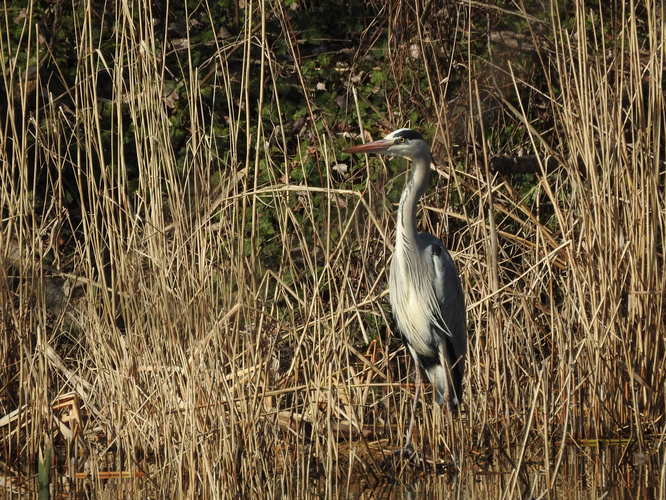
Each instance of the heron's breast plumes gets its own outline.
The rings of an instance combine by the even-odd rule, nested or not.
[[[439,308],[432,284],[432,270],[428,269],[418,254],[404,251],[399,244],[392,258],[390,278],[390,301],[395,319],[400,332],[417,354],[424,356],[436,356],[437,348],[432,341],[431,327],[436,322]]]

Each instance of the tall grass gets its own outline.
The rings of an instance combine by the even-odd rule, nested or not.
[[[493,7],[461,3],[446,39],[423,25],[420,10],[392,1],[381,30],[388,30],[388,58],[397,91],[387,97],[389,129],[404,125],[414,98],[399,92],[410,79],[409,56],[418,47],[417,69],[427,62],[428,94],[419,97],[423,122],[432,124],[438,181],[423,203],[420,227],[443,237],[458,264],[466,290],[470,346],[462,416],[453,419],[433,405],[428,391],[420,403],[416,442],[427,465],[404,464],[392,455],[407,424],[413,377],[408,355],[392,335],[385,288],[396,209],[387,196],[404,182],[375,159],[360,160],[352,182],[339,182],[334,166],[345,161],[339,146],[361,139],[337,135],[332,118],[318,112],[312,100],[314,84],[302,73],[297,36],[281,3],[246,2],[242,32],[214,39],[215,57],[195,64],[190,52],[194,40],[161,39],[155,35],[150,2],[119,3],[112,19],[100,18],[88,2],[75,15],[76,83],[57,96],[48,90],[59,72],[42,73],[50,54],[31,15],[3,6],[3,25],[25,20],[19,44],[0,36],[0,65],[6,97],[0,137],[0,281],[2,472],[16,494],[34,488],[37,458],[54,449],[53,488],[113,494],[205,497],[327,494],[342,497],[394,477],[406,480],[419,470],[459,471],[458,493],[512,496],[546,493],[571,478],[582,483],[569,444],[615,444],[624,450],[613,460],[599,459],[605,471],[663,451],[665,405],[664,312],[666,206],[664,196],[664,15],[662,3],[648,0],[622,12],[614,22],[580,3],[566,18],[554,3],[545,23],[520,10],[502,15],[519,17],[529,28],[520,43],[541,62],[534,70],[544,84],[540,90],[507,60],[473,56],[474,12],[496,13]],[[291,136],[278,89],[285,76],[265,31],[269,20],[281,23],[307,118],[301,136]],[[492,136],[500,125],[521,129],[524,154],[535,155],[537,168],[526,191],[515,178],[490,169],[494,149],[513,150],[512,136]],[[180,80],[187,103],[186,155],[175,154],[166,57],[173,50],[183,51]],[[100,23],[115,24],[115,52],[105,55],[99,48]],[[526,95],[538,95],[550,129],[537,128]],[[468,480],[479,470],[505,473],[475,489]],[[293,175],[312,161],[327,182]],[[228,135],[221,139],[211,108],[224,109]],[[348,115],[364,128],[350,81]],[[402,20],[417,30],[411,42],[396,30]],[[448,86],[457,71],[462,82],[454,100]],[[443,48],[452,49],[448,67],[441,66]],[[293,149],[306,135],[311,147]],[[135,144],[123,142],[130,128]],[[278,229],[267,234],[265,220]]]

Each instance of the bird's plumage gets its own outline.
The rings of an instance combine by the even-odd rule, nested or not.
[[[436,401],[440,404],[446,401],[451,409],[456,409],[462,397],[462,385],[465,366],[466,336],[464,295],[456,266],[441,240],[428,233],[416,233],[414,248],[404,241],[397,242],[391,263],[389,282],[390,301],[398,329],[415,360],[424,370],[435,389]]]
[[[391,270],[389,280],[389,296],[393,313],[399,330],[416,362],[424,369],[435,389],[435,400],[440,404],[446,401],[452,410],[456,410],[462,397],[462,384],[465,371],[465,353],[467,349],[467,338],[465,324],[465,300],[455,263],[441,240],[428,233],[416,233],[413,240],[406,239],[399,223],[396,245],[391,262]]]

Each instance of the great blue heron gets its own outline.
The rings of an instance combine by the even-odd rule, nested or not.
[[[421,384],[420,366],[424,369],[434,387],[436,403],[441,404],[446,401],[451,412],[456,412],[461,401],[467,341],[464,296],[459,276],[454,262],[442,241],[429,233],[417,232],[416,227],[417,202],[429,186],[431,174],[430,166],[432,159],[429,146],[418,132],[404,128],[392,132],[382,139],[346,149],[345,153],[375,153],[408,158],[413,164],[411,177],[406,183],[401,196],[397,216],[396,241],[391,263],[389,282],[390,302],[399,331],[415,362],[416,368],[416,388],[404,450],[411,450],[411,439],[415,410]]]

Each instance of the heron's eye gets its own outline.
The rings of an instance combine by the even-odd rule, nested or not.
[[[399,143],[401,144],[406,142],[406,139],[403,137],[400,137],[396,138],[396,139],[395,143]]]

